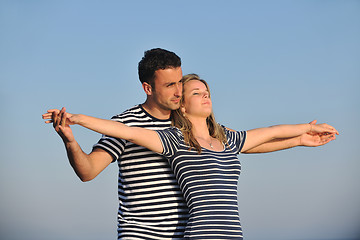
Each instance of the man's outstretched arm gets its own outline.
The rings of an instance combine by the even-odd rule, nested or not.
[[[64,113],[65,109],[60,110],[56,109],[51,109],[47,113],[42,115],[43,119],[47,119],[46,123],[52,123],[55,130],[63,140],[66,150],[69,161],[70,164],[79,178],[84,182],[92,180],[112,162],[112,156],[105,151],[100,149],[94,149],[90,154],[86,154],[81,148],[75,139],[71,129],[69,125],[66,125],[66,117]],[[58,127],[61,125],[63,126],[62,128]]]

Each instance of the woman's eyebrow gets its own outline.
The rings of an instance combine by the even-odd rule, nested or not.
[[[203,90],[199,88],[195,88],[190,91],[196,91]],[[210,92],[206,89],[204,89],[205,92]]]

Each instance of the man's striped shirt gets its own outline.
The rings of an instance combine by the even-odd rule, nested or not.
[[[184,138],[182,132],[176,128],[166,129],[158,132],[164,148],[163,153],[169,160],[172,168],[179,183],[188,205],[190,214],[188,223],[185,231],[185,235],[184,239],[214,239],[218,240],[227,239],[243,239],[241,226],[238,212],[237,189],[237,185],[241,167],[237,154],[239,154],[245,141],[246,136],[246,132],[241,132],[229,131],[224,128],[229,145],[224,145],[224,150],[219,152],[204,148],[203,147],[200,155],[193,147],[190,151],[189,146],[184,143]]]
[[[118,162],[119,169],[118,184],[119,209],[118,212],[118,239],[126,240],[145,239],[152,240],[183,239],[184,230],[188,219],[188,209],[178,184],[166,158],[145,148],[124,140],[105,136],[104,135],[94,147],[103,149],[113,156],[114,160]],[[140,104],[118,115],[113,117],[112,120],[118,121],[130,126],[142,127],[154,130],[161,130],[170,127],[170,120],[162,120],[154,118],[143,109]]]

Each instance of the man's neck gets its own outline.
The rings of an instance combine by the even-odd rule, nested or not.
[[[147,101],[141,105],[145,110],[147,112],[152,116],[158,119],[165,120],[169,119],[170,118],[171,110],[166,110],[159,107],[158,105],[150,103],[151,102]]]

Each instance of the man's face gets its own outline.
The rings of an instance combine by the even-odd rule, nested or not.
[[[174,110],[178,109],[180,105],[180,101],[182,94],[182,81],[181,83],[182,75],[182,71],[181,66],[177,68],[172,68],[161,70],[155,71],[154,87],[152,90],[153,99],[159,107],[165,110]]]

